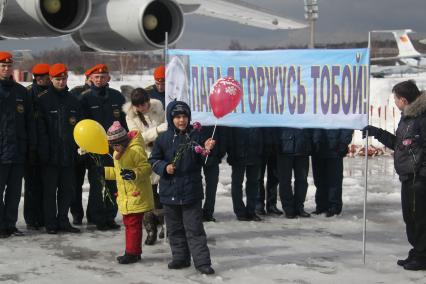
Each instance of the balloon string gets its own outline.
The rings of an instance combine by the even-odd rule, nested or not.
[[[212,140],[213,138],[216,130],[217,124],[217,119],[216,119],[213,131],[211,138]],[[208,153],[205,160],[205,163],[203,164],[206,164],[209,156]]]

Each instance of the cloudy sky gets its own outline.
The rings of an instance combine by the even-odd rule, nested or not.
[[[426,37],[426,23],[425,18],[426,0],[319,0],[319,18],[316,28],[316,41],[321,43],[332,42],[357,41],[367,40],[369,30],[386,29],[397,29],[410,28],[417,32],[411,36],[421,39]],[[271,31],[259,29],[210,18],[193,15],[188,15],[186,19],[186,28],[182,38],[177,43],[177,48],[226,49],[232,39],[237,40],[244,46],[251,48],[262,46],[273,47],[295,44],[307,44],[309,37],[309,29],[294,31]],[[243,0],[250,3],[258,5],[262,4],[264,8],[272,11],[278,15],[305,22],[303,0]],[[14,40],[0,41],[0,49],[30,49],[36,52],[47,49],[66,46],[72,44],[69,37],[50,40]]]

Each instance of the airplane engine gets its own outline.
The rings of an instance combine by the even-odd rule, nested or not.
[[[10,38],[24,38],[41,37],[58,36],[73,33],[82,27],[86,22],[90,16],[92,4],[92,0],[0,0],[0,36]]]
[[[135,51],[161,49],[165,44],[165,33],[168,32],[168,44],[173,44],[179,39],[183,32],[184,26],[184,16],[182,10],[178,4],[172,0],[106,0],[93,2],[92,11],[92,15],[84,27],[72,35],[73,40],[78,44],[83,51]]]

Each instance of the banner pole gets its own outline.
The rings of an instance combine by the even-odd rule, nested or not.
[[[364,265],[366,262],[366,232],[367,228],[366,224],[367,202],[368,177],[368,143],[369,141],[368,130],[366,131],[365,148],[365,165],[364,174],[365,178],[364,185],[364,191],[363,214],[363,251],[362,249],[363,257],[363,261]],[[368,89],[367,100],[367,121],[369,125],[370,123],[370,110],[369,112],[370,104],[370,69],[369,67],[368,76],[368,86],[367,91]],[[371,32],[369,32],[368,39],[369,61],[369,65],[370,67],[371,55],[370,56],[371,49]]]

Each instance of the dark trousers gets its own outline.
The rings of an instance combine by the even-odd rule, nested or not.
[[[90,186],[89,196],[86,215],[93,219],[94,224],[103,224],[114,221],[118,209],[115,196],[117,192],[116,181],[105,181],[104,177],[103,166],[113,166],[113,163],[110,157],[102,158],[99,165],[91,165],[88,170],[88,179]],[[104,190],[104,185],[105,187],[105,193]]]
[[[260,165],[238,166],[233,165],[231,177],[232,181],[231,186],[231,190],[233,206],[233,210],[237,217],[252,217],[255,213],[256,203],[256,199],[258,192],[258,182],[260,174]],[[243,199],[243,184],[244,176],[246,176],[246,204],[244,204]]]
[[[22,180],[25,171],[24,164],[18,164],[13,163],[9,164],[0,164],[0,230],[15,228],[18,216],[18,211],[21,194]]]
[[[316,187],[316,192],[315,196],[316,208],[317,211],[323,211],[332,210],[339,214],[342,210],[342,193],[343,171],[343,157],[324,158],[315,156],[312,156],[312,166],[314,183]]]
[[[163,204],[165,211],[165,216],[166,224],[173,260],[180,261],[189,261],[191,255],[195,266],[199,267],[203,265],[211,265],[210,253],[208,248],[206,235],[202,221],[202,215],[201,200],[191,204],[181,205],[169,205]]]
[[[25,171],[25,179],[24,206],[24,218],[27,225],[36,226],[44,226],[43,201],[43,192],[42,175],[40,165],[27,165]]]
[[[135,213],[133,214],[123,215],[123,222],[125,226],[125,232],[126,248],[125,250],[126,254],[136,255],[140,255],[142,252],[142,225],[144,214],[142,213]]]
[[[277,193],[279,181],[278,179],[277,166],[276,154],[274,153],[262,161],[260,172],[259,183],[259,189],[257,199],[256,209],[260,210],[265,208],[265,198],[266,200],[266,208],[276,207],[277,201]],[[265,186],[264,178],[265,172],[267,173],[267,176],[266,189]]]
[[[46,229],[60,229],[69,226],[68,212],[74,193],[74,172],[72,166],[68,167],[54,166],[49,165],[42,167],[42,177],[44,189],[43,195],[44,217],[45,225]]]
[[[279,180],[279,193],[283,209],[286,214],[295,214],[304,209],[304,202],[306,197],[308,185],[307,179],[309,170],[309,156],[294,156],[279,154],[277,160],[277,165]],[[294,171],[294,193],[292,189],[292,174]]]
[[[84,212],[82,200],[82,196],[84,180],[86,172],[87,166],[84,160],[79,160],[76,164],[74,168],[75,172],[75,190],[70,209],[71,213],[72,214],[74,219],[81,220],[82,220],[84,216]],[[89,217],[87,215],[88,222],[91,221]]]
[[[203,214],[206,216],[212,217],[214,212],[216,197],[217,187],[219,180],[219,166],[218,162],[208,166],[203,166],[203,171],[205,179],[206,184],[205,193],[205,199],[203,209]]]
[[[422,262],[426,264],[426,186],[426,177],[416,177],[415,182],[412,178],[403,182],[402,181],[401,194],[401,199],[403,218],[406,225],[406,231],[408,242],[412,245],[413,249],[410,251],[410,255]]]

